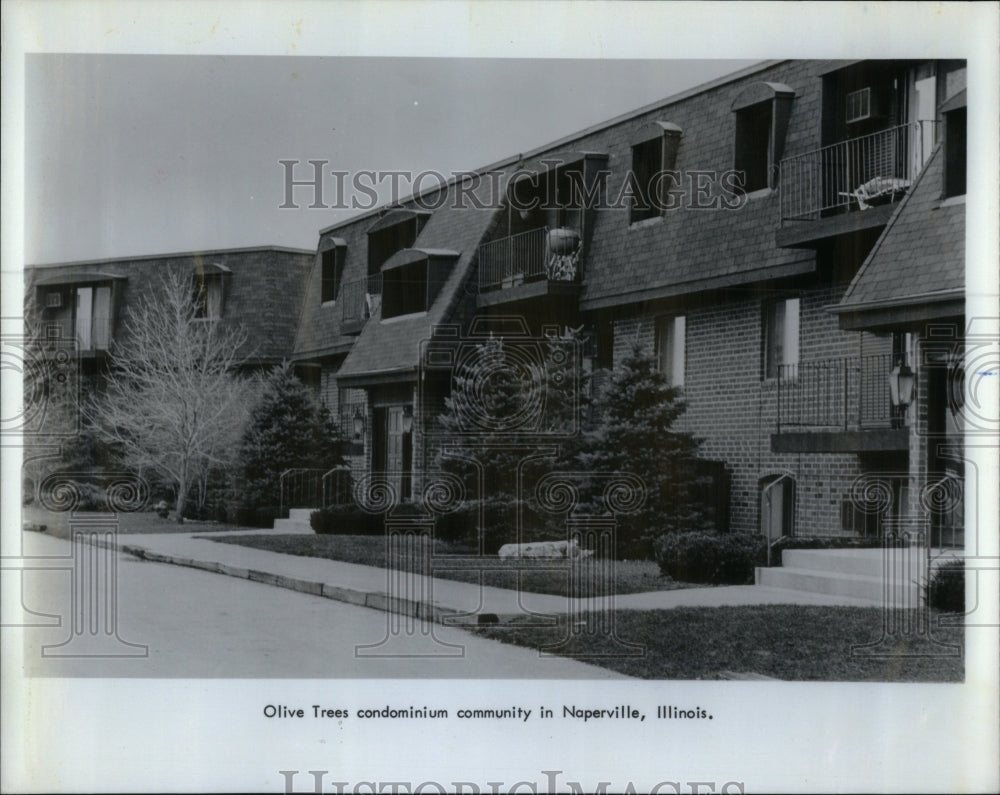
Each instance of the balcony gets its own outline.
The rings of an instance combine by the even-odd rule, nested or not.
[[[771,445],[773,452],[856,452],[906,450],[909,443],[902,410],[892,404],[890,393],[890,373],[899,360],[893,353],[868,356],[836,358],[781,366],[777,383],[776,433],[772,435]]]
[[[563,228],[549,230],[546,226],[483,243],[479,249],[479,306],[481,307],[545,296],[578,295],[581,282],[580,257],[582,247],[579,236],[575,231]]]
[[[367,321],[378,309],[381,303],[382,287],[382,274],[380,273],[365,278],[346,283],[341,288],[338,300],[342,305],[341,331],[345,334],[354,334],[359,333]]]
[[[782,160],[779,172],[781,226],[776,237],[777,245],[785,247],[808,247],[833,236],[881,226],[887,222],[894,206],[905,194],[929,155],[919,123],[896,126],[871,134],[847,140]]]

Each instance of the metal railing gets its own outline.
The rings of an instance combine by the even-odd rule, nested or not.
[[[322,475],[321,485],[322,507],[333,505],[344,505],[353,503],[352,482],[352,474],[350,466],[344,465],[330,469]]]
[[[347,323],[363,323],[376,312],[381,302],[382,286],[382,274],[378,273],[358,280],[342,284],[338,300],[342,303],[342,322]]]
[[[960,477],[952,473],[930,472],[923,482],[912,480],[908,473],[870,472],[859,476],[841,502],[841,531],[862,537],[880,538],[893,531],[895,521],[915,511],[915,517],[925,520],[931,533],[930,539],[931,547],[964,547],[964,484]],[[916,487],[917,493],[910,493]]]
[[[865,209],[874,204],[896,201],[904,194],[924,162],[921,122],[890,127],[882,131],[840,142],[782,160],[779,169],[779,189],[782,222],[793,220],[815,220],[834,210]]]
[[[879,354],[861,357],[844,357],[780,366],[777,388],[777,431],[804,428],[836,430],[856,430],[902,427],[903,413],[891,403],[889,379],[893,366],[899,363],[899,357],[892,354]]]
[[[548,238],[548,227],[542,227],[482,244],[479,249],[479,290],[487,290],[510,286],[521,281],[528,281],[545,276],[549,257]]]
[[[321,508],[323,504],[323,476],[327,470],[315,468],[290,468],[282,472],[279,478],[279,516],[283,516],[286,510],[294,508]]]

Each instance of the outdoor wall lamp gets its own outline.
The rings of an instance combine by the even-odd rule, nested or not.
[[[895,367],[890,373],[889,379],[890,395],[893,406],[898,407],[904,410],[912,403],[915,383],[915,374],[907,364],[904,363]]]
[[[363,436],[365,429],[365,418],[359,405],[356,409],[353,419],[353,433],[356,438]]]
[[[402,422],[401,427],[403,433],[409,433],[412,431],[413,423],[413,413],[412,406],[407,405],[403,407]]]

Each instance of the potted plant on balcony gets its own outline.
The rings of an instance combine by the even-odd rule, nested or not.
[[[574,253],[580,244],[580,235],[578,231],[569,227],[560,227],[552,229],[548,232],[548,242],[551,253],[562,256],[570,255]]]

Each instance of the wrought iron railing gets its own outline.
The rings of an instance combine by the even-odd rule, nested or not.
[[[382,274],[378,273],[361,279],[346,283],[342,285],[338,299],[342,305],[342,320],[345,324],[356,323],[363,323],[376,312],[381,302],[382,286]]]
[[[925,479],[915,481],[907,472],[868,472],[857,477],[841,503],[841,531],[857,536],[881,538],[894,532],[916,520],[930,530],[930,546],[937,548],[964,547],[964,485],[962,479],[954,473],[930,472]]]
[[[900,199],[923,165],[925,155],[920,122],[888,128],[882,131],[840,142],[782,160],[779,169],[779,189],[782,222],[793,220],[815,220],[832,211],[867,208],[875,204],[890,202]]]
[[[295,508],[321,508],[323,504],[323,476],[327,470],[314,468],[291,468],[282,472],[279,478],[279,516],[283,516],[288,509]]]
[[[544,277],[549,258],[548,235],[548,227],[543,227],[485,243],[479,247],[479,290],[489,290],[513,285],[521,281],[528,281]]]
[[[352,473],[349,466],[343,465],[331,469],[324,473],[321,480],[321,486],[322,508],[331,505],[344,505],[353,503],[352,482]]]
[[[834,430],[856,430],[902,427],[903,413],[891,403],[889,380],[892,369],[899,361],[899,357],[892,354],[881,354],[861,357],[844,357],[780,366],[777,387],[777,432],[806,428]]]

